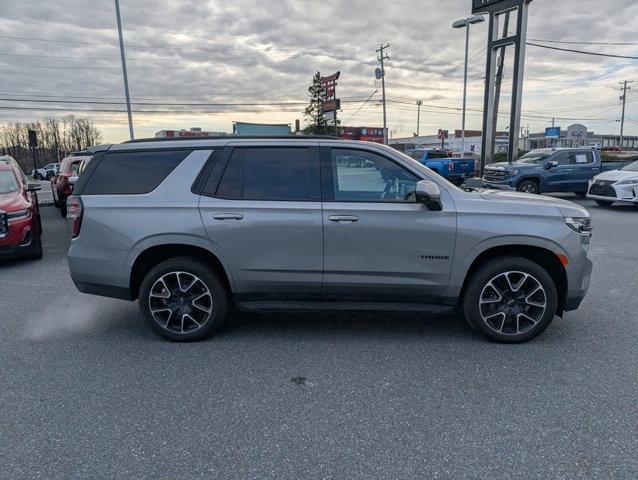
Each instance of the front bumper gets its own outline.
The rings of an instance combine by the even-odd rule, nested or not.
[[[0,237],[0,258],[12,258],[19,257],[28,252],[33,242],[33,235],[30,223],[30,221],[26,221],[27,226],[23,228],[22,226],[18,227],[13,224],[10,225],[9,233],[3,237]]]
[[[489,180],[484,176],[481,180],[485,188],[499,189],[506,190],[514,190],[517,188],[510,183],[514,183],[510,180],[497,181]]]
[[[603,186],[594,182],[590,181],[587,194],[587,198],[604,201],[619,202],[638,203],[638,185],[624,185],[616,183],[612,184],[607,184]]]

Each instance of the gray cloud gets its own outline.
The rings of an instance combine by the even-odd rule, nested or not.
[[[215,101],[256,103],[254,107],[210,107],[208,113],[135,113],[137,135],[151,135],[157,129],[199,127],[229,131],[233,120],[292,122],[301,117],[302,107],[288,108],[260,105],[271,101],[305,101],[307,86],[314,72],[330,73],[342,70],[338,93],[345,100],[364,100],[377,88],[374,76],[377,45],[389,41],[391,59],[387,64],[388,98],[398,101],[389,107],[389,125],[396,135],[409,135],[415,127],[417,97],[439,107],[424,111],[423,129],[458,128],[461,115],[450,107],[459,107],[462,84],[463,32],[451,29],[451,22],[469,14],[470,1],[330,1],[220,1],[120,0],[133,102],[170,102]],[[123,98],[113,3],[109,1],[65,0],[47,1],[4,0],[0,22],[0,76],[3,94],[48,95],[40,98],[122,102]],[[532,129],[542,128],[553,116],[564,117],[566,125],[580,119],[596,131],[617,131],[618,81],[638,76],[637,62],[527,48],[527,58],[523,124],[530,123]],[[602,13],[598,0],[534,0],[530,7],[529,38],[608,42],[635,42],[635,25],[626,20],[638,17],[638,4],[630,0],[616,0]],[[486,29],[484,24],[472,27],[469,100],[471,109],[481,109],[482,103]],[[126,115],[118,113],[90,112],[109,140],[118,141],[126,138]],[[380,126],[379,93],[349,123]],[[26,120],[47,114],[60,116],[69,112],[0,109],[0,120]],[[584,50],[637,55],[637,46],[573,45]],[[123,105],[74,105],[46,104],[50,108],[122,109]],[[627,115],[637,121],[638,89],[630,97]],[[357,102],[345,103],[341,118],[349,119],[361,105]],[[480,114],[474,110],[467,119],[470,128],[480,128]],[[62,43],[6,38],[11,36],[77,42]],[[0,101],[0,105],[40,107],[44,105]],[[137,105],[137,110],[178,109]],[[626,131],[638,134],[637,124],[629,123]]]

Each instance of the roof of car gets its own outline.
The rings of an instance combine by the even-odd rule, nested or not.
[[[259,140],[275,139],[298,140],[320,139],[327,140],[340,140],[343,138],[339,137],[326,135],[222,135],[218,136],[208,136],[186,137],[171,137],[173,138],[157,137],[129,140],[122,143],[135,143],[158,142],[189,141],[232,140],[254,139]]]

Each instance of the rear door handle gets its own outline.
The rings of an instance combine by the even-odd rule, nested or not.
[[[332,215],[328,217],[329,220],[335,222],[357,222],[359,219],[359,217],[354,215]]]
[[[220,220],[239,220],[243,219],[243,215],[242,214],[234,213],[219,213],[217,214],[213,214],[213,219]]]

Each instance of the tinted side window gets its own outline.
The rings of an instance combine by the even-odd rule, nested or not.
[[[570,153],[568,152],[560,152],[550,159],[553,161],[557,161],[559,165],[569,165],[573,162],[571,162]]]
[[[235,149],[232,154],[222,176],[217,190],[216,195],[223,198],[232,199],[238,199],[242,198],[242,179],[243,157],[244,152],[243,149]]]
[[[161,151],[106,153],[96,167],[84,186],[82,194],[139,194],[148,193],[155,189],[191,152],[191,150],[179,150]]]
[[[222,198],[235,199],[241,198],[247,200],[280,200],[289,201],[320,200],[320,183],[318,158],[316,150],[312,148],[286,147],[256,147],[254,148],[238,148],[233,151],[219,184],[215,195]]]
[[[590,164],[594,162],[593,156],[593,152],[575,152],[573,155],[573,163],[577,165],[588,164]]]
[[[396,202],[415,203],[415,186],[418,179],[411,173],[389,159],[371,152],[357,150],[333,149],[331,161],[332,167],[332,180],[334,187],[334,200],[339,201]]]

